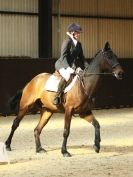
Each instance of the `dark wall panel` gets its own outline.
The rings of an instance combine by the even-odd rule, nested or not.
[[[118,80],[114,77],[110,76],[103,76],[103,81],[102,81],[100,89],[98,91],[94,100],[94,107],[97,108],[115,108],[128,107],[132,107],[133,105],[133,67],[133,60],[131,59],[120,59],[120,62],[123,68],[125,73],[124,74],[123,80]]]
[[[49,59],[0,59],[0,100],[0,113],[5,113],[6,111],[6,104],[9,98],[15,94],[17,90],[22,89],[28,81],[29,81],[36,75],[43,72],[50,72],[50,73],[54,72],[54,64],[55,60]]]
[[[0,59],[0,114],[6,114],[7,108],[7,102],[9,98],[15,94],[18,90],[23,88],[27,82],[31,80],[34,76],[40,73],[45,72],[53,73],[54,71],[54,64],[56,60],[54,59]],[[125,71],[125,76],[123,80],[119,81],[114,78],[115,77],[109,76],[103,76],[102,82],[99,89],[96,94],[95,98],[93,98],[94,108],[94,109],[105,108],[118,107],[122,107],[133,106],[133,60],[129,59],[120,59],[120,62],[123,67]]]

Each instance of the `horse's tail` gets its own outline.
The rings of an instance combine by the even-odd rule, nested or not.
[[[18,111],[20,100],[22,96],[22,93],[23,89],[22,89],[18,91],[17,92],[17,93],[8,100],[8,111],[12,113],[17,113]]]

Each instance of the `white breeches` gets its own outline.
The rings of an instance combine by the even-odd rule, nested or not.
[[[74,73],[74,70],[72,68],[68,67],[67,69],[63,68],[60,69],[59,72],[64,79],[65,77],[66,82],[67,81],[69,80],[72,73]]]
[[[59,72],[62,77],[67,81],[70,79],[71,74],[75,72],[75,70],[71,69],[73,68],[68,67],[67,69],[63,68],[60,69]],[[76,69],[76,74],[77,73],[78,73],[83,70],[79,67]]]

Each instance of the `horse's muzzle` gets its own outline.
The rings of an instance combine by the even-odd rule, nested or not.
[[[122,80],[124,76],[124,72],[120,65],[117,65],[119,66],[115,66],[117,67],[113,69],[113,74],[118,80]]]
[[[113,74],[118,80],[122,80],[124,77],[124,72],[121,72],[117,73],[113,72]]]

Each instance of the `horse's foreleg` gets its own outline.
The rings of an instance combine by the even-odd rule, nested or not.
[[[14,119],[10,134],[9,135],[9,136],[5,143],[6,145],[6,149],[9,151],[11,151],[11,144],[13,136],[15,131],[19,125],[26,112],[26,110],[23,110],[19,111],[19,112],[16,118]]]
[[[92,123],[93,127],[94,125],[95,131],[95,135],[94,146],[93,146],[95,150],[95,152],[99,153],[100,149],[100,140],[101,142],[100,133],[100,124],[99,123],[95,118],[91,111],[87,112],[90,114],[83,116],[84,115],[79,116],[84,119],[90,123]]]
[[[100,125],[98,121],[94,118],[92,122],[92,124],[95,128],[95,143],[93,147],[94,147],[95,151],[95,152],[99,153],[100,149],[100,144],[101,140],[100,135]]]
[[[48,111],[43,111],[45,112],[42,112],[40,119],[40,120],[37,126],[34,130],[35,141],[36,145],[36,152],[38,153],[42,152],[46,152],[46,150],[42,148],[40,140],[40,135],[43,128],[48,122],[51,117],[53,113],[52,113]]]
[[[71,157],[71,155],[67,150],[67,141],[70,131],[70,127],[72,115],[72,111],[70,110],[66,110],[65,113],[64,129],[63,136],[64,140],[63,138],[63,142],[62,146],[61,151],[64,157]]]

